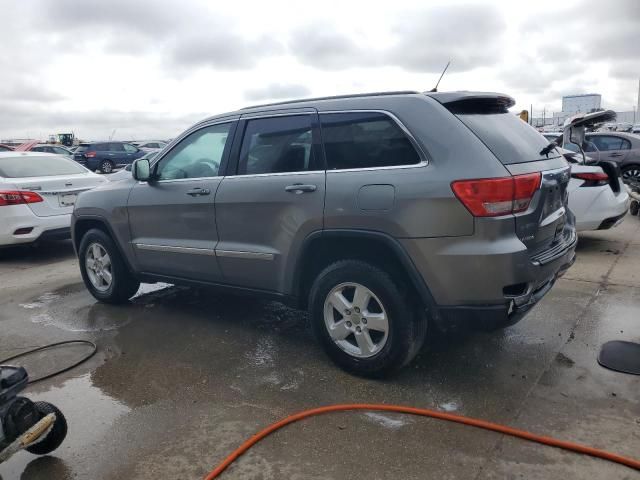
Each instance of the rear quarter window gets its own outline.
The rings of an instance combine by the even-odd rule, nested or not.
[[[460,114],[456,115],[492,152],[503,164],[512,164],[543,160],[560,156],[557,150],[552,150],[548,156],[540,153],[550,142],[532,127],[511,113],[472,113],[470,114]]]
[[[392,167],[420,164],[421,159],[408,137],[395,121],[385,114],[376,112],[349,112],[347,113],[324,113],[320,114],[323,141],[325,149],[328,170]]]

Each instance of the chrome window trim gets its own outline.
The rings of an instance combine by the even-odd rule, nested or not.
[[[216,175],[218,176],[204,177],[184,178],[178,179],[174,179],[158,180],[154,182],[156,183],[176,183],[192,181],[205,180],[219,179],[223,179],[224,177],[225,176]],[[144,183],[148,183],[146,182],[141,182]]]
[[[209,249],[190,247],[168,246],[164,245],[144,244],[138,243],[134,243],[135,247],[140,250],[154,251],[161,252],[182,253],[202,255],[215,256],[216,254],[214,249]]]
[[[274,260],[274,254],[270,253],[254,252],[245,251],[225,250],[216,250],[216,255],[219,257],[237,258],[246,259],[270,260]]]
[[[324,170],[315,170],[311,171],[303,171],[285,172],[265,173],[259,174],[237,175],[231,175],[224,177],[225,179],[244,178],[249,178],[271,176],[282,176],[289,175],[287,176],[296,175],[305,175],[323,173],[326,171]]]
[[[191,181],[208,180],[222,179],[226,177],[223,176],[214,176],[210,177],[200,177],[188,178],[176,179],[158,180],[153,183],[159,184],[162,183],[178,183]],[[148,185],[148,181],[137,181],[137,184],[142,185]]]
[[[368,167],[345,169],[340,169],[326,170],[327,174],[336,174],[342,172],[352,172],[369,171],[388,170],[411,169],[420,168],[424,167],[428,165],[428,161],[422,159],[421,162],[415,164],[407,165],[390,166],[376,167]]]

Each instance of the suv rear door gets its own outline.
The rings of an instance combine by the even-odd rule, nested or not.
[[[119,163],[122,164],[131,164],[134,160],[143,156],[145,152],[141,150],[130,144],[124,143],[121,145],[124,151],[124,155]]]
[[[105,150],[101,158],[106,160],[110,160],[115,166],[120,165],[127,163],[127,154],[123,144],[119,142],[112,142],[105,144]]]
[[[216,195],[216,216],[220,240],[215,251],[226,283],[264,290],[285,291],[284,281],[293,262],[304,238],[311,233],[322,229],[325,191],[325,170],[320,148],[318,118],[315,110],[306,109],[289,113],[243,115],[239,124],[228,173],[223,180]]]
[[[215,195],[222,179],[221,173],[228,154],[235,127],[235,121],[227,120],[223,122],[197,126],[153,164],[152,171],[155,178],[148,182],[138,182],[132,189],[128,202],[128,211],[131,236],[139,271],[159,275],[212,282],[219,281],[221,276],[214,250],[218,240],[214,202]]]

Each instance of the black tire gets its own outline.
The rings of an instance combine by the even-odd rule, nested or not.
[[[105,160],[101,162],[99,169],[102,173],[107,174],[113,173],[114,165],[110,160]]]
[[[632,199],[629,210],[631,215],[635,216],[638,215],[640,208],[638,201]]]
[[[342,260],[329,265],[316,278],[310,292],[309,306],[314,332],[327,354],[338,366],[353,374],[369,377],[381,377],[391,374],[410,362],[420,350],[424,342],[427,326],[427,319],[415,299],[407,295],[408,289],[386,272],[366,262],[357,260]],[[344,283],[357,283],[367,288],[377,297],[387,314],[388,320],[388,337],[381,349],[371,357],[361,359],[346,352],[336,344],[329,334],[324,317],[325,300],[334,288]]]
[[[118,304],[127,302],[138,290],[140,283],[130,272],[125,263],[118,249],[110,236],[100,229],[91,229],[82,237],[78,253],[81,274],[86,287],[95,298],[103,303]],[[111,264],[112,282],[108,289],[104,291],[98,290],[92,283],[89,277],[86,264],[87,251],[90,246],[96,243],[104,249],[108,254],[111,260]]]
[[[65,418],[61,411],[58,408],[51,404],[46,402],[36,402],[34,405],[39,414],[39,419],[44,418],[47,414],[53,413],[56,415],[56,419],[51,430],[44,440],[31,446],[26,448],[27,451],[36,455],[45,455],[52,452],[60,446],[66,437],[67,431],[67,423]]]

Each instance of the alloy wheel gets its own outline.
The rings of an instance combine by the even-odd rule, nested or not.
[[[326,297],[324,305],[324,318],[326,329],[334,343],[343,351],[352,357],[363,358],[372,357],[381,351],[388,339],[389,325],[387,313],[381,301],[370,289],[358,283],[342,283],[333,288]]]
[[[85,269],[91,283],[96,290],[103,292],[107,291],[111,286],[113,281],[113,273],[111,259],[104,247],[98,243],[91,243],[87,249],[85,256]]]
[[[623,171],[622,174],[623,180],[630,180],[632,179],[636,181],[640,181],[640,168],[634,167],[633,167]]]
[[[113,168],[113,166],[110,161],[106,161],[102,163],[101,168],[102,172],[107,174],[112,172]]]

